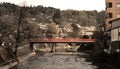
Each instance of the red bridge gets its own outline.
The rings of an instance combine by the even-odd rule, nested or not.
[[[30,39],[30,43],[88,43],[95,42],[95,39],[87,39],[73,38],[32,38],[34,39]]]
[[[54,51],[55,47],[53,46],[56,46],[56,43],[94,43],[95,41],[95,39],[87,39],[73,38],[32,38],[34,39],[29,39],[30,44],[30,48],[33,52],[33,44],[38,43],[53,43],[52,51]]]

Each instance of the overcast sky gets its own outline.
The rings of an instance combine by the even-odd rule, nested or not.
[[[0,0],[0,2],[9,2],[14,3],[18,5],[20,5],[24,3],[24,4],[29,5],[33,5],[37,6],[38,5],[42,5],[48,7],[49,6],[61,9],[62,10],[68,9],[81,10],[99,10],[97,11],[105,10],[105,0]]]

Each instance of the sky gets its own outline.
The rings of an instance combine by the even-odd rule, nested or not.
[[[42,6],[49,7],[49,6],[52,7],[57,8],[63,10],[69,9],[78,10],[97,10],[98,11],[105,10],[105,0],[0,0],[0,2],[9,2],[19,5],[24,5],[22,4],[30,6],[31,5],[35,6],[40,5],[44,5]]]

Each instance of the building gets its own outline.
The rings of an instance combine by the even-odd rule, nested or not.
[[[116,52],[118,48],[119,52],[120,52],[120,18],[118,18],[113,20],[112,20],[109,22],[111,26],[109,30],[111,34],[111,50],[112,52]]]
[[[108,30],[109,26],[110,28],[109,21],[113,20],[117,18],[120,18],[120,0],[106,0],[106,27]]]

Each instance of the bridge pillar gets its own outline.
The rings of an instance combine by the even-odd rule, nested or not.
[[[30,42],[30,50],[33,51],[33,44],[34,43]]]
[[[55,52],[56,43],[53,43],[52,47],[51,52]]]

